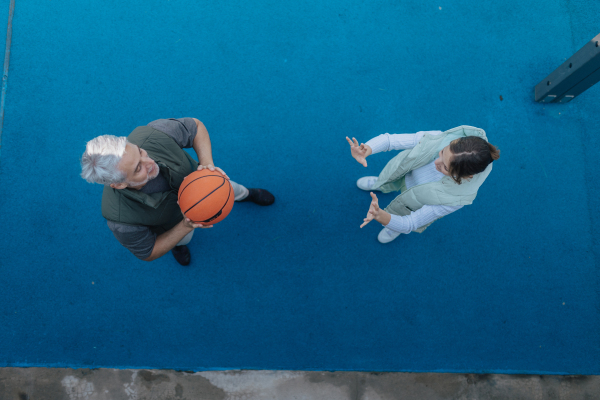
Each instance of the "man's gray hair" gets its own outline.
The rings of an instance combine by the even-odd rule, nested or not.
[[[82,157],[81,162],[82,170],[81,177],[88,182],[106,185],[122,183],[126,180],[126,175],[118,169],[118,165],[125,152],[127,141],[127,137],[119,137],[112,135],[104,135],[95,138],[87,142],[86,149]]]

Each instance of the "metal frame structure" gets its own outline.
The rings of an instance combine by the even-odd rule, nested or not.
[[[570,101],[596,83],[600,80],[600,34],[595,37],[555,70],[539,83],[535,87],[535,101],[547,103],[551,102],[560,103],[565,103]]]

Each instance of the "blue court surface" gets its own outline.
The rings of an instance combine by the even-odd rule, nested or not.
[[[16,1],[0,164],[1,251],[0,256],[0,366],[167,368],[187,370],[268,369],[600,374],[599,170],[600,84],[565,105],[534,103],[533,87],[598,33],[599,1],[555,0],[255,1],[128,0],[124,1]],[[269,189],[278,198],[271,208],[240,202],[223,222],[208,230],[198,230],[190,246],[193,258],[191,267],[180,267],[170,254],[152,263],[139,261],[115,240],[100,212],[102,187],[81,180],[79,160],[88,140],[103,134],[127,135],[135,128],[158,118],[196,117],[204,122],[211,136],[214,161],[237,183]],[[363,142],[379,134],[449,129],[461,124],[483,128],[502,154],[473,204],[436,222],[422,234],[412,233],[384,246],[375,239],[382,225],[374,222],[359,230],[370,203],[369,194],[355,187],[358,177],[377,174],[396,152],[373,155],[366,169],[351,158],[346,134]],[[9,1],[3,0],[1,14],[4,28]],[[379,195],[381,205],[387,205],[395,194]]]

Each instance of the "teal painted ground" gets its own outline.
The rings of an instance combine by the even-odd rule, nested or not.
[[[225,368],[497,372],[600,374],[600,289],[598,211],[600,207],[598,85],[565,106],[534,103],[532,87],[598,33],[599,2],[558,0],[348,1],[193,2],[188,0],[64,1],[29,2],[17,0],[0,167],[0,243],[0,366],[36,366],[170,368],[192,370]],[[191,245],[193,266],[181,268],[170,255],[149,264],[136,259],[114,239],[100,213],[101,187],[81,180],[79,163],[86,141],[100,134],[124,135],[156,118],[187,117],[202,119],[212,137],[214,162],[242,185],[269,188],[278,198],[272,208],[238,203],[227,219],[209,231],[198,231]],[[386,246],[377,243],[378,223],[359,229],[371,199],[354,185],[358,177],[377,174],[393,154],[374,155],[366,170],[350,157],[345,135],[365,141],[379,134],[451,128],[463,124],[481,127],[503,152],[473,205],[435,223],[423,235],[409,234]],[[394,195],[381,195],[381,204],[386,205]]]

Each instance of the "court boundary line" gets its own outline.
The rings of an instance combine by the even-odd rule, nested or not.
[[[2,138],[4,117],[5,103],[8,74],[10,57],[10,53],[12,36],[12,21],[14,13],[15,4],[15,0],[11,0],[9,10],[9,15],[7,27],[6,47],[5,50],[4,65],[2,81],[2,90],[0,104],[0,158],[1,160]]]

